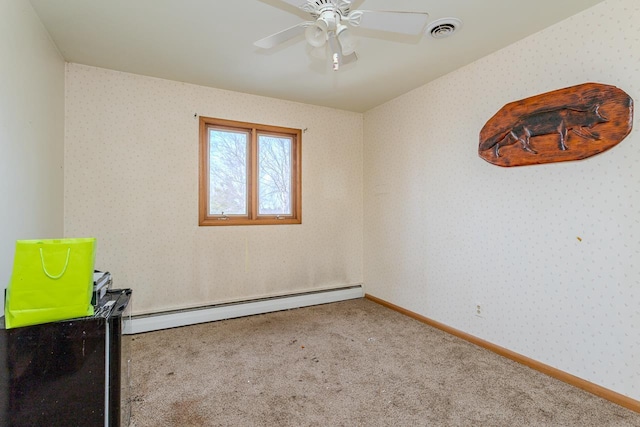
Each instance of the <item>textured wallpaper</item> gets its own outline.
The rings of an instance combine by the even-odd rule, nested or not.
[[[363,115],[129,74],[68,63],[66,77],[65,201],[65,234],[69,236],[95,236],[98,240],[96,267],[108,270],[114,275],[114,287],[134,288],[133,314],[160,311],[362,283],[363,221],[362,162]],[[195,115],[305,129],[302,139],[302,224],[274,226],[198,227],[198,119]]]
[[[365,162],[365,286],[368,293],[633,398],[640,399],[640,140],[637,112],[633,132],[612,150],[582,161],[513,168],[496,167],[477,157],[478,133],[486,121],[506,103],[548,91],[587,82],[599,82],[618,86],[640,103],[640,5],[634,0],[609,0],[366,113],[364,150]],[[482,317],[476,316],[476,303],[481,303]]]

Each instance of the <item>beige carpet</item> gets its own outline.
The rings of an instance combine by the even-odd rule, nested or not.
[[[546,426],[640,426],[640,415],[494,354],[367,300],[360,299],[338,303],[135,335],[132,344],[132,425],[136,427],[153,426]]]

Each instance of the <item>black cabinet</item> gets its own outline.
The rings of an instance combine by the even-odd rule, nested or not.
[[[128,426],[130,417],[129,378],[130,354],[127,337],[122,335],[123,326],[130,313],[131,290],[109,290],[102,303],[102,310],[96,316],[10,329],[4,329],[4,318],[0,318],[0,425],[13,427],[30,426],[59,426],[69,427]]]

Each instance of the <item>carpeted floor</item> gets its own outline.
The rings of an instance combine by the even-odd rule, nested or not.
[[[640,426],[640,415],[492,353],[367,300],[360,299],[324,305],[135,335],[131,344],[132,364],[132,426],[447,426]]]

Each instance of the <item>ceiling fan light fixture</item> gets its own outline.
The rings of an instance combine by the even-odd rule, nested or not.
[[[306,28],[305,33],[305,37],[308,43],[313,47],[322,47],[326,43],[327,37],[327,25],[325,21],[319,19],[312,25]]]
[[[347,26],[343,25],[339,25],[337,32],[337,38],[342,50],[342,54],[346,56],[354,52],[356,48],[356,43],[354,38],[351,34]]]

